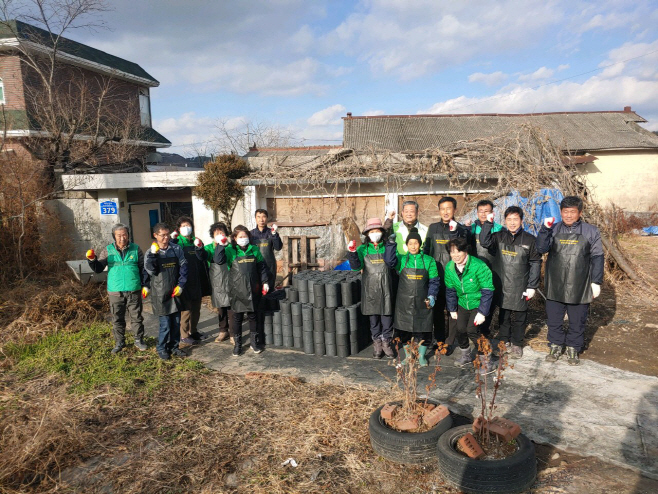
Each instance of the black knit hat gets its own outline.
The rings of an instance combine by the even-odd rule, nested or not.
[[[406,239],[405,244],[408,244],[409,240],[414,239],[415,239],[420,243],[418,244],[422,244],[422,240],[417,228],[413,227],[409,230],[409,233]]]

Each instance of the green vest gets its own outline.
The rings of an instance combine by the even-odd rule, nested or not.
[[[141,290],[141,278],[138,263],[138,245],[131,243],[128,247],[124,258],[122,259],[121,255],[117,250],[114,244],[108,245],[107,249],[108,255],[108,271],[107,286],[108,292],[137,291]]]

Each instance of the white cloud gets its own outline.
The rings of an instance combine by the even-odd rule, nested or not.
[[[363,112],[362,116],[376,116],[385,115],[385,111],[383,110],[370,110]]]
[[[172,146],[168,149],[164,149],[164,152],[176,152],[189,155],[189,151],[198,151],[204,154],[204,150],[213,148],[214,136],[217,120],[211,117],[197,116],[195,112],[186,112],[177,117],[169,117],[162,119],[154,119],[153,124],[154,128],[172,142]]]
[[[341,125],[341,117],[346,113],[346,107],[340,104],[336,104],[315,113],[308,118],[307,123],[311,126]]]
[[[582,81],[569,80],[553,84],[549,84],[533,89],[533,80],[528,80],[526,84],[512,84],[491,95],[477,98],[461,96],[436,103],[428,108],[421,109],[416,113],[527,113],[536,112],[621,110],[626,106],[631,106],[650,122],[644,126],[649,129],[658,129],[658,53],[654,53],[621,65],[623,70],[605,70]],[[639,53],[645,54],[658,49],[658,40],[652,43],[626,44],[609,52],[607,60],[600,65],[604,66]]]
[[[554,70],[546,67],[542,67],[529,74],[520,75],[518,79],[521,81],[540,81],[551,78],[554,74]]]
[[[487,74],[479,72],[474,73],[468,76],[468,81],[472,83],[482,83],[488,86],[497,86],[501,84],[507,80],[508,76],[501,71],[497,71],[492,73]]]
[[[557,67],[557,71],[560,72],[566,70],[570,68],[570,65],[568,64],[562,64]]]

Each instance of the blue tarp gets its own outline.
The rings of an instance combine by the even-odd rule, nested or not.
[[[536,235],[543,220],[548,217],[555,217],[556,221],[560,221],[561,217],[559,205],[564,195],[557,189],[541,189],[529,199],[524,197],[517,191],[512,191],[509,195],[493,200],[494,204],[495,222],[505,225],[503,216],[506,209],[510,206],[520,206],[524,211],[524,229],[530,233]],[[461,218],[463,222],[470,220],[475,222],[477,216],[475,208]]]
[[[648,235],[658,235],[658,226],[652,226],[648,227],[644,227],[642,230]]]
[[[333,269],[335,270],[351,270],[349,262],[349,260],[347,260],[342,263],[338,265]]]

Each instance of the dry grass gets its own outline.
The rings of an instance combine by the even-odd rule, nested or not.
[[[55,276],[51,278],[42,278],[37,281],[25,280],[18,283],[9,290],[0,291],[0,330],[3,336],[0,345],[0,354],[7,343],[31,343],[55,331],[64,329],[73,330],[100,319],[108,311],[108,302],[106,288],[98,284],[83,285],[67,277]]]
[[[138,396],[127,396],[104,390],[82,396],[69,396],[66,385],[51,379],[35,380],[17,390],[16,383],[4,381],[0,397],[0,420],[3,425],[0,443],[0,490],[7,492],[64,492],[81,489],[85,492],[95,492],[110,484],[114,492],[160,493],[165,492],[244,492],[267,493],[300,492],[424,492],[442,484],[434,466],[401,468],[377,457],[370,448],[367,425],[369,413],[386,400],[385,392],[345,387],[333,384],[313,385],[294,379],[271,375],[260,375],[250,378],[211,373],[194,375],[165,387],[146,403]],[[287,458],[294,458],[299,467],[281,466]]]

